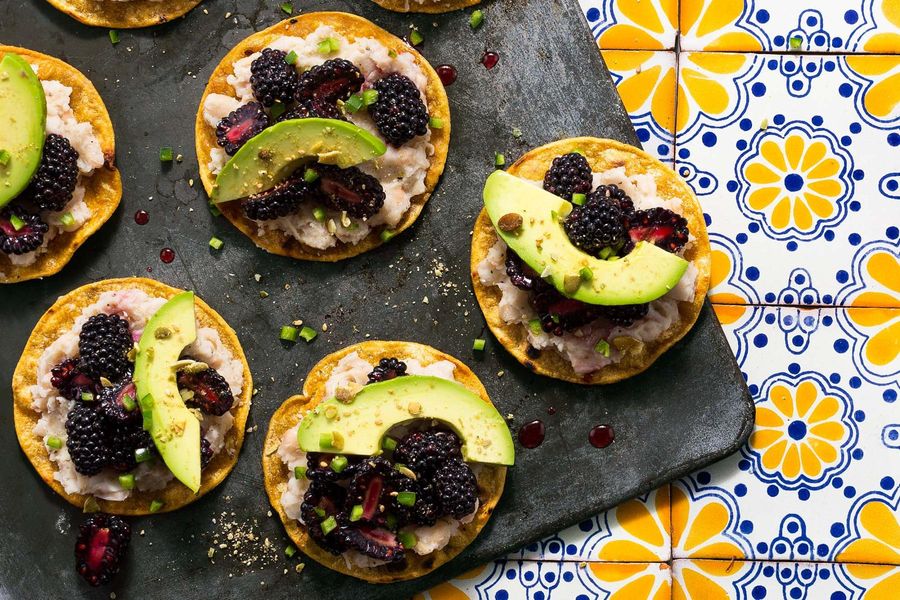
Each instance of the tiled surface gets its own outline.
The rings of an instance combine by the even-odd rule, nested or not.
[[[711,298],[757,405],[756,428],[750,440],[736,455],[437,588],[423,599],[705,599],[709,598],[871,600],[900,598],[900,247],[900,0],[838,0],[820,3],[787,0],[581,0],[584,11],[644,147],[673,166],[692,185],[706,212],[713,254]]]

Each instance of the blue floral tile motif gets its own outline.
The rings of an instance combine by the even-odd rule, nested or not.
[[[859,119],[871,126],[889,132],[886,139],[890,146],[897,147],[900,143],[897,131],[900,126],[900,106],[883,101],[888,89],[896,79],[895,75],[900,72],[900,57],[867,56],[843,57],[837,61],[837,66],[847,80],[838,86],[838,92],[841,97],[852,100],[854,110]]]
[[[879,483],[879,488],[861,496],[850,509],[846,521],[833,523],[831,527],[834,532],[845,532],[835,545],[830,559],[846,562],[861,561],[859,562],[896,563],[900,553],[900,547],[893,533],[900,524],[900,482],[891,476],[885,476]]]

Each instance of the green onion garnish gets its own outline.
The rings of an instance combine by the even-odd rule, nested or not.
[[[303,178],[306,183],[312,183],[318,179],[319,177],[318,173],[314,169],[310,168],[306,168],[304,172]]]
[[[320,507],[316,507],[315,506],[314,511],[319,517],[324,517],[326,513],[324,509]]]
[[[294,50],[291,50],[285,57],[285,62],[288,64],[293,65],[297,62],[298,56]]]
[[[279,337],[282,341],[296,342],[298,337],[299,332],[297,328],[292,326],[282,326]]]
[[[172,147],[162,147],[159,151],[159,158],[161,162],[169,162],[173,161],[174,157],[174,153]]]
[[[414,505],[416,500],[416,492],[411,492],[406,491],[404,492],[399,492],[396,498],[398,503],[402,506],[410,507]]]
[[[135,400],[130,394],[125,394],[122,399],[122,403],[124,408],[128,411],[133,411],[138,406]]]
[[[499,168],[504,166],[506,163],[504,154],[497,152],[495,154],[495,158],[494,165]]]
[[[404,548],[414,548],[417,543],[417,539],[415,535],[411,532],[400,532],[398,535],[398,539]]]
[[[288,15],[292,15],[293,11],[293,6],[291,2],[283,2],[280,6],[281,10]]]
[[[318,335],[316,331],[310,327],[304,325],[301,330],[299,335],[308,343],[314,340]]]
[[[121,487],[126,490],[132,490],[135,485],[135,476],[131,473],[119,475],[118,480]]]
[[[609,343],[605,340],[600,339],[595,346],[595,351],[601,354],[605,357],[610,357],[610,347]]]
[[[414,46],[418,46],[424,41],[424,37],[421,34],[418,29],[412,29],[412,30],[409,36],[410,43]]]
[[[385,229],[381,231],[380,236],[381,241],[386,243],[396,236],[396,232]]]
[[[224,241],[216,237],[212,237],[209,241],[209,245],[212,249],[216,250],[220,250],[224,245]]]
[[[135,462],[140,463],[146,462],[152,459],[153,457],[151,450],[148,448],[139,448],[134,451]]]
[[[284,554],[285,552],[286,557],[290,558],[294,556],[295,555],[297,551],[295,547],[291,545],[290,545],[285,548]]]
[[[14,214],[11,214],[10,218],[10,222],[15,231],[21,230],[26,224],[21,218]]]
[[[317,49],[320,54],[330,54],[336,52],[340,49],[340,44],[338,40],[334,38],[329,37],[324,39],[318,44]]]
[[[7,149],[2,149],[0,152],[0,165],[4,166],[8,164],[11,158],[11,154]]]
[[[108,34],[109,36],[110,41],[113,45],[118,44],[120,40],[119,36],[119,32],[116,30],[109,30]]]
[[[593,278],[593,274],[592,270],[588,267],[583,267],[579,272],[580,278],[585,281],[591,281]]]
[[[295,479],[302,479],[306,477],[307,467],[303,466],[298,466],[294,468],[294,475]]]
[[[208,206],[209,206],[209,210],[212,215],[212,216],[217,217],[221,216],[221,212],[214,203],[210,202]]]
[[[365,103],[363,98],[361,94],[356,93],[352,95],[345,101],[344,106],[348,112],[355,113],[362,109]]]
[[[556,314],[552,315],[551,316],[551,320],[554,324],[558,324],[560,323],[560,319],[559,315],[554,315]]]
[[[761,122],[760,125],[760,129],[765,131],[768,127],[768,123],[769,124],[768,118],[764,118]]]
[[[324,222],[326,218],[325,210],[321,207],[316,207],[313,211],[313,215],[317,222]]]
[[[540,335],[543,331],[540,319],[533,319],[528,322],[529,328],[534,335]]]
[[[331,448],[334,442],[333,439],[333,434],[328,432],[320,434],[319,444],[320,448]]]
[[[270,116],[272,119],[276,119],[286,112],[286,105],[280,101],[276,101],[270,109]]]
[[[378,91],[374,89],[369,89],[362,92],[362,97],[365,105],[369,106],[375,103],[378,99]]]
[[[352,522],[358,521],[362,516],[363,512],[363,507],[360,505],[354,505],[351,510],[350,514],[349,519]]]
[[[330,516],[322,522],[321,525],[322,532],[326,536],[337,527],[336,519],[332,516]]]
[[[607,259],[614,254],[614,251],[612,247],[603,247],[598,256],[602,259],[605,260]]]
[[[429,127],[433,129],[442,129],[444,125],[442,119],[437,117],[431,117],[429,120]]]
[[[94,394],[89,392],[82,392],[81,396],[81,400],[87,402],[93,401],[94,399]]]
[[[165,504],[162,500],[153,500],[150,505],[149,509],[151,513],[155,513],[162,509]]]
[[[52,449],[57,450],[61,449],[63,443],[60,437],[54,436],[49,436],[46,442],[47,446]]]
[[[802,42],[802,38],[798,36],[794,36],[789,39],[789,46],[791,50],[796,50],[801,48]]]
[[[75,221],[74,217],[71,212],[65,212],[60,218],[60,223],[67,227],[74,225]]]
[[[142,426],[144,430],[150,431],[152,427],[152,416],[153,400],[152,395],[148,394],[139,399],[139,404],[142,415]]]
[[[470,27],[474,30],[479,28],[483,24],[484,20],[484,15],[482,10],[475,10],[470,17],[469,23]]]
[[[473,350],[478,351],[483,351],[485,347],[485,340],[480,338],[476,338],[473,342]]]
[[[576,205],[581,206],[585,204],[586,198],[586,194],[582,193],[574,193],[572,196],[572,203]]]
[[[382,448],[387,451],[392,451],[396,448],[397,444],[396,440],[390,437],[385,437],[382,442]]]
[[[346,457],[339,455],[333,458],[330,463],[331,470],[336,473],[340,473],[347,467],[348,461]]]
[[[397,58],[398,55],[396,51],[392,49],[390,51],[389,49],[388,56],[391,58]]]

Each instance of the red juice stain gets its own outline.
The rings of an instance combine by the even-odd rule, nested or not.
[[[552,406],[551,406],[547,408],[547,414],[551,416],[555,414],[556,412],[556,408]]]
[[[160,260],[164,263],[168,264],[172,262],[175,258],[175,252],[170,248],[163,248],[160,252]]]
[[[604,448],[610,445],[614,441],[615,437],[613,428],[608,425],[596,425],[590,432],[588,437],[591,445],[597,448]]]
[[[489,70],[493,69],[498,63],[500,59],[500,57],[498,53],[491,51],[485,51],[481,59],[481,62],[484,67]]]
[[[147,211],[143,210],[138,210],[134,216],[134,220],[136,224],[141,225],[146,225],[149,221],[149,215]]]
[[[518,433],[518,439],[522,446],[529,449],[533,449],[541,445],[545,437],[545,427],[542,421],[536,420],[522,426]]]
[[[436,71],[444,86],[451,86],[457,79],[457,70],[453,65],[445,64],[437,66]]]
[[[147,270],[148,273],[152,273],[153,269],[152,266],[148,266],[146,270]]]

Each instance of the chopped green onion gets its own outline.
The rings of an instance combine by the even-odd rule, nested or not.
[[[290,545],[285,548],[284,554],[285,552],[286,557],[290,558],[294,556],[295,555],[297,551],[295,547],[291,545]]]
[[[444,126],[443,119],[436,117],[431,117],[429,120],[429,127],[433,129],[442,129]]]
[[[523,133],[521,129],[517,127],[516,127],[512,129],[512,136],[517,139],[522,137]]]
[[[382,442],[382,448],[387,451],[392,451],[397,447],[397,442],[395,439],[386,436]]]
[[[424,40],[424,38],[418,29],[413,29],[409,36],[409,41],[413,46],[417,46],[421,44]]]
[[[593,274],[592,270],[588,267],[583,267],[579,272],[580,278],[585,281],[591,281],[593,278]]]
[[[586,198],[586,194],[582,193],[574,193],[572,196],[572,203],[576,205],[581,206],[585,204]]]
[[[554,324],[558,324],[560,323],[560,319],[559,315],[553,314],[555,315],[551,315],[551,320]]]
[[[125,394],[122,399],[122,403],[124,408],[128,411],[132,411],[136,409],[137,404],[134,398],[130,394]]]
[[[385,229],[381,231],[380,236],[381,241],[386,243],[398,234],[396,232]]]
[[[576,148],[570,152],[576,154],[583,156],[585,155],[584,151],[581,149]]]
[[[322,532],[326,536],[337,527],[336,519],[332,516],[330,516],[322,522],[321,525]]]
[[[760,125],[760,129],[765,131],[768,127],[768,123],[769,124],[768,118],[764,118],[761,122]]]
[[[26,225],[24,221],[19,217],[15,214],[11,214],[10,218],[10,222],[15,231],[19,231]]]
[[[0,152],[0,165],[4,166],[8,164],[11,158],[11,154],[7,149],[2,149]]]
[[[153,500],[150,505],[149,509],[151,513],[155,513],[162,509],[165,504],[162,500]]]
[[[540,335],[543,331],[540,319],[531,319],[528,323],[529,328],[534,335]]]
[[[314,340],[318,335],[316,331],[310,327],[304,325],[301,330],[299,335],[308,343]]]
[[[333,434],[328,432],[320,434],[319,443],[320,448],[331,448],[334,442],[333,438]]]
[[[310,168],[306,168],[303,175],[303,178],[306,183],[312,183],[316,181],[319,177],[318,173],[314,169]]]
[[[52,449],[57,450],[61,449],[63,443],[60,437],[54,436],[49,436],[46,442],[47,446]]]
[[[292,15],[293,11],[293,6],[291,2],[283,2],[280,6],[281,10],[288,15]]]
[[[610,256],[614,254],[614,252],[612,248],[608,246],[602,249],[599,254],[599,258],[605,260],[609,258]]]
[[[270,116],[272,119],[276,119],[285,113],[287,109],[285,104],[279,101],[273,104],[270,110]]]
[[[390,51],[389,49],[388,56],[391,58],[397,58],[398,55],[396,51],[392,49]]]
[[[401,532],[398,534],[398,538],[401,544],[404,548],[414,548],[417,543],[417,539],[415,535],[411,532]]]
[[[65,212],[60,218],[60,223],[65,226],[69,227],[75,224],[75,219],[71,212]]]
[[[611,262],[617,261],[620,260],[621,257],[617,256],[613,255],[615,256],[612,256],[608,259],[607,260]]]
[[[336,52],[340,49],[340,44],[337,39],[329,37],[324,39],[319,43],[317,47],[317,51],[321,54],[330,54]]]
[[[152,459],[153,457],[151,450],[148,448],[139,448],[135,450],[134,454],[135,462],[140,463],[146,462]]]
[[[216,237],[212,237],[209,242],[210,247],[215,250],[219,250],[224,246],[224,241]]]
[[[596,343],[594,350],[599,353],[608,358],[610,355],[610,347],[609,343],[605,340],[601,339]]]
[[[348,463],[347,458],[341,455],[338,455],[333,458],[330,463],[331,470],[337,473],[341,473],[346,467]]]
[[[82,392],[81,396],[81,400],[87,402],[93,401],[94,399],[94,394],[89,392]]]
[[[504,154],[497,152],[495,152],[495,158],[494,165],[499,168],[504,166],[506,163]]]
[[[320,507],[316,507],[315,506],[314,511],[319,517],[324,517],[326,513],[324,509]]]
[[[208,206],[209,206],[209,210],[212,215],[212,216],[217,217],[221,216],[222,213],[214,203],[210,202]]]
[[[297,62],[298,57],[297,53],[293,50],[291,50],[285,57],[285,62],[288,64],[293,65]]]
[[[110,41],[113,45],[118,44],[120,40],[119,36],[119,32],[116,30],[109,30],[108,34],[109,36]]]
[[[473,342],[473,350],[478,351],[483,351],[485,347],[485,340],[480,338],[476,338]]]
[[[299,332],[297,328],[292,326],[282,326],[280,333],[280,339],[284,341],[296,342],[298,337]]]
[[[483,24],[484,20],[484,14],[482,10],[475,10],[470,17],[469,23],[470,27],[474,30],[479,28]]]
[[[173,161],[174,157],[174,153],[172,147],[162,147],[159,151],[159,158],[161,162],[169,162]]]
[[[362,94],[356,93],[352,95],[345,101],[344,106],[347,111],[351,113],[355,113],[361,110],[365,104]]]
[[[99,504],[94,496],[90,496],[84,501],[83,508],[83,513],[93,513],[100,512],[100,508]]]
[[[325,210],[321,207],[316,207],[313,211],[313,215],[317,222],[324,222],[326,218]]]
[[[379,94],[377,90],[373,89],[369,89],[362,92],[362,97],[366,106],[369,106],[377,102]]]
[[[153,400],[152,395],[148,394],[139,399],[139,404],[142,415],[142,426],[144,430],[150,431],[152,427],[152,416]]]
[[[789,39],[789,46],[791,50],[796,50],[801,48],[802,42],[802,38],[798,36],[794,36]]]
[[[305,479],[307,471],[307,467],[303,466],[298,466],[294,468],[294,475],[295,479]]]
[[[135,485],[135,476],[130,473],[118,476],[118,481],[121,487],[126,490],[132,490]]]
[[[363,514],[363,507],[360,505],[354,505],[351,510],[349,518],[350,521],[353,522],[360,520]]]
[[[410,507],[414,505],[416,500],[416,492],[403,491],[405,492],[399,492],[396,498],[397,502],[402,506]]]

